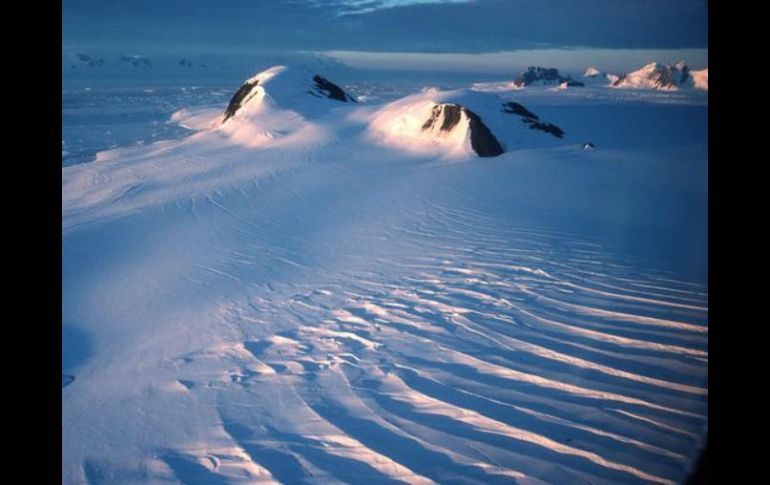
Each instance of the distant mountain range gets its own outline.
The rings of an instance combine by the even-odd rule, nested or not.
[[[673,90],[694,88],[708,91],[708,68],[701,70],[692,70],[683,62],[668,64],[652,62],[632,72],[619,74],[603,72],[594,67],[588,67],[579,80],[563,74],[558,69],[538,66],[530,66],[511,81],[495,83],[475,83],[474,88],[484,91],[504,91],[536,86],[553,86],[563,89],[571,87],[596,86],[605,86],[615,88]],[[194,61],[186,57],[175,60],[167,59],[154,63],[146,56],[120,54],[117,58],[107,59],[91,54],[80,52],[62,57],[63,68],[100,70],[109,67],[128,67],[139,70],[145,70],[155,67],[161,67],[169,72],[195,69],[204,70],[208,69],[207,64]],[[314,56],[309,63],[328,71],[330,61],[338,69],[339,65],[322,57]]]
[[[606,82],[608,86],[615,88],[675,90],[682,88],[692,88],[708,90],[708,68],[701,70],[690,70],[683,61],[673,64],[664,64],[652,62],[635,71],[626,74],[616,75],[600,72],[597,68],[589,67],[584,74],[584,78],[594,80]]]
[[[579,80],[574,79],[568,75],[564,75],[555,68],[547,68],[539,66],[531,66],[521,73],[511,81],[484,83],[477,83],[473,85],[474,89],[481,91],[506,91],[528,87],[545,86],[552,86],[564,89],[571,87],[597,86],[619,88],[669,90],[675,90],[685,88],[692,88],[708,90],[708,68],[701,70],[690,70],[683,61],[673,64],[665,64],[654,62],[630,73],[616,74],[603,72],[594,67],[588,67]]]
[[[569,76],[562,76],[556,68],[545,68],[538,66],[530,66],[527,70],[521,73],[513,82],[516,87],[522,87],[532,85],[566,85],[563,87],[583,87],[584,83],[574,80]]]

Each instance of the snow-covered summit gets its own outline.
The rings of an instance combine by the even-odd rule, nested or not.
[[[708,68],[701,70],[691,70],[690,73],[691,78],[693,87],[700,89],[708,90]]]
[[[621,78],[621,76],[614,74],[601,71],[593,66],[587,68],[582,77],[582,79],[585,85],[594,86],[611,86]]]
[[[591,66],[587,68],[583,75],[585,77],[592,77],[590,78],[596,77],[602,74],[597,68]]]
[[[663,64],[656,62],[652,62],[633,72],[619,76],[619,78],[611,84],[612,87],[621,88],[634,88],[668,90],[675,90],[685,87],[694,87],[702,89],[708,89],[708,70],[698,71],[691,71],[683,61],[675,64]]]
[[[438,149],[449,155],[466,155],[484,157],[493,157],[515,148],[551,145],[565,133],[555,125],[541,122],[538,116],[517,102],[507,102],[493,94],[462,89],[446,91],[434,89],[426,89],[420,93],[406,97],[385,106],[377,112],[370,123],[370,130],[374,138],[387,145],[404,149],[422,151],[431,151]]]
[[[467,133],[473,151],[481,157],[492,157],[502,154],[504,150],[497,139],[477,114],[463,106],[451,103],[441,103],[433,106],[431,117],[422,125],[422,130],[434,134],[453,131],[454,127],[462,123],[463,127],[463,132]]]
[[[223,123],[241,113],[251,111],[255,108],[265,103],[276,105],[286,108],[295,108],[316,99],[325,101],[330,100],[341,102],[356,102],[355,98],[347,93],[336,84],[321,76],[301,69],[291,69],[285,66],[274,66],[257,74],[244,82],[231,99],[223,117]]]

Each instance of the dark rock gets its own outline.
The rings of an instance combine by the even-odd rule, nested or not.
[[[225,112],[224,118],[223,122],[235,115],[235,114],[242,105],[244,99],[260,81],[256,80],[251,82],[246,82],[239,88],[231,99]]]
[[[513,81],[517,86],[521,86],[533,83],[539,80],[549,81],[561,83],[562,79],[557,69],[553,68],[543,68],[539,66],[531,66],[516,79]]]
[[[526,118],[530,118],[535,120],[539,120],[539,117],[530,111],[519,103],[515,102],[508,102],[503,104],[503,111],[507,113],[512,113]]]
[[[438,128],[442,131],[450,131],[458,125],[461,119],[461,114],[464,113],[469,120],[470,136],[471,146],[475,153],[481,157],[495,157],[505,152],[499,142],[477,114],[470,110],[460,105],[447,103],[433,106],[431,117],[422,126],[423,131],[433,128],[440,120],[442,125]]]
[[[338,86],[330,81],[318,75],[316,75],[312,78],[316,85],[317,89],[329,98],[344,102],[357,102],[354,98],[348,94]]]
[[[585,85],[582,82],[573,80],[570,76],[565,77],[561,75],[557,69],[553,68],[545,68],[538,66],[530,66],[527,70],[522,73],[513,81],[516,86],[520,87],[535,83],[535,82],[542,81],[548,84],[559,84],[567,82],[568,86],[581,87]]]
[[[306,93],[319,98],[326,98],[344,102],[357,102],[354,98],[337,85],[318,75],[313,76],[314,85],[310,85]],[[235,115],[237,111],[241,108],[246,98],[259,83],[259,79],[243,83],[231,99],[225,112],[223,122]]]
[[[486,125],[482,121],[480,117],[470,110],[464,109],[466,116],[470,117],[471,144],[474,151],[481,157],[495,157],[505,152],[499,142]]]
[[[440,129],[442,131],[451,131],[451,129],[459,123],[463,107],[455,104],[443,104],[433,106],[431,117],[423,124],[422,129],[424,131],[432,128],[442,117],[443,112],[443,120]]]
[[[654,73],[651,77],[651,79],[656,82],[659,86],[668,88],[677,86],[674,76],[673,72],[669,66],[666,66],[658,72],[657,77]]]
[[[546,132],[558,138],[563,138],[565,133],[557,126],[550,123],[543,123],[530,119],[526,118],[521,121],[529,124],[530,129],[534,129]]]

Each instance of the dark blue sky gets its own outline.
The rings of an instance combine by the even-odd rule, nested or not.
[[[471,53],[557,48],[580,49],[697,49],[705,58],[708,46],[708,7],[704,0],[260,0],[62,0],[63,52],[104,51],[143,53],[163,52],[237,55],[241,53],[279,55],[296,51],[329,51]]]

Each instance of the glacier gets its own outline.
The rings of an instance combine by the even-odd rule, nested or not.
[[[339,83],[358,103],[325,98],[313,89],[312,72],[277,67],[265,74],[232,118],[224,119],[228,97],[216,90],[206,103],[178,107],[155,139],[99,151],[94,160],[62,167],[62,483],[368,483],[675,484],[685,479],[708,431],[708,93],[689,91],[636,91],[592,87],[555,91],[546,88],[508,89],[483,85],[395,92]],[[498,156],[480,157],[472,150],[470,117],[462,112],[446,131],[425,123],[437,106],[460,105],[479,117],[504,148]],[[504,111],[504,102],[512,104],[564,131],[562,139],[529,127],[520,114]]]

